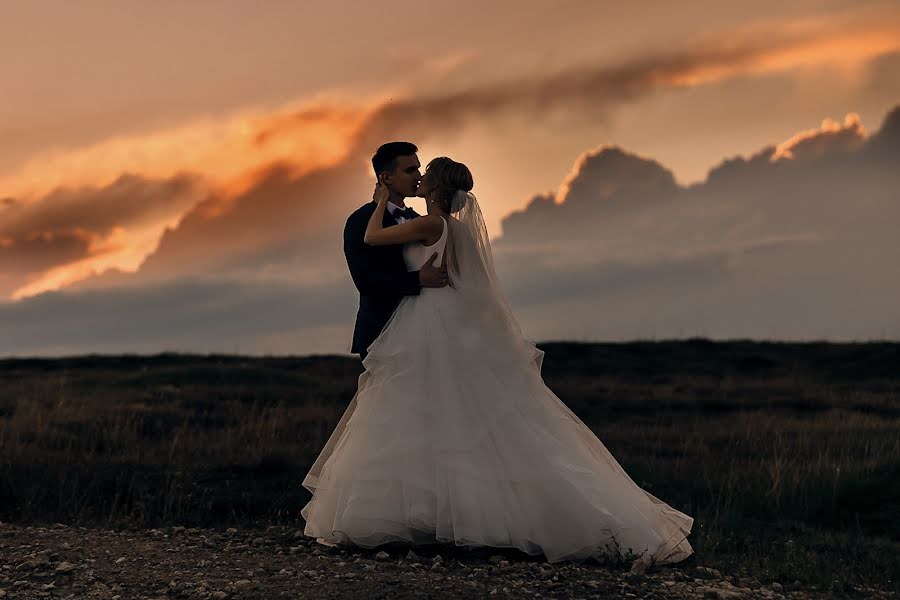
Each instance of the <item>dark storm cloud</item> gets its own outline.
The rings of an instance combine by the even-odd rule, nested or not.
[[[398,133],[419,137],[436,131],[444,134],[453,133],[474,122],[513,116],[547,119],[553,114],[563,115],[573,110],[588,114],[596,122],[606,118],[605,111],[662,89],[684,87],[716,81],[751,72],[777,70],[795,62],[802,64],[802,55],[818,54],[825,60],[830,56],[839,56],[848,40],[846,31],[824,30],[813,32],[766,31],[764,36],[757,33],[733,33],[727,38],[694,45],[686,49],[672,49],[648,54],[617,64],[584,64],[554,73],[514,77],[491,85],[447,87],[439,92],[389,101],[371,116],[369,126],[358,135],[359,145],[367,149]],[[866,45],[865,31],[850,37],[858,50]],[[869,52],[876,57],[890,51],[873,47]],[[296,118],[309,118],[302,110]]]
[[[172,217],[196,201],[202,189],[197,178],[181,174],[169,180],[154,180],[132,175],[123,175],[107,186],[56,189],[42,197],[27,202],[11,198],[0,201],[0,297],[7,297],[36,276],[53,268],[60,267],[109,251],[108,237],[117,229],[124,232]]]
[[[7,276],[22,276],[41,271],[53,266],[81,258],[88,253],[92,237],[89,233],[79,230],[47,232],[35,231],[19,237],[0,239],[0,274]]]
[[[878,131],[867,139],[853,118],[841,126],[830,124],[820,132],[804,134],[779,147],[783,158],[776,159],[776,147],[769,147],[748,158],[728,159],[712,170],[705,182],[686,187],[678,186],[664,166],[614,147],[585,153],[559,195],[537,195],[525,210],[510,214],[503,222],[503,235],[494,245],[499,270],[517,306],[577,301],[596,302],[605,331],[627,336],[628,325],[666,315],[655,327],[660,333],[690,326],[726,334],[768,330],[777,335],[812,336],[828,331],[864,335],[900,335],[900,277],[896,268],[900,260],[900,106],[889,113]],[[673,315],[673,298],[690,298],[690,307]],[[586,331],[598,330],[592,316],[584,312]],[[543,312],[541,328],[554,319]]]
[[[125,227],[171,216],[195,201],[199,185],[197,178],[186,175],[181,175],[165,180],[153,180],[130,174],[123,174],[111,184],[99,187],[59,188],[36,200],[25,203],[9,198],[5,206],[0,206],[0,238],[7,237],[19,238],[41,231],[55,231],[77,228],[101,235],[108,234],[114,227],[121,226]]]
[[[349,211],[367,201],[362,193],[370,183],[355,167],[340,165],[297,175],[291,165],[275,163],[255,174],[251,183],[235,194],[227,190],[210,193],[185,213],[176,225],[165,230],[156,249],[146,257],[136,272],[128,274],[113,268],[67,287],[73,290],[93,289],[165,281],[195,274],[239,278],[274,269],[281,274],[288,270],[295,278],[307,281],[333,277],[344,272],[341,238],[343,224]]]
[[[712,169],[704,182],[685,187],[677,185],[671,172],[657,162],[614,147],[605,147],[582,155],[560,195],[544,194],[536,196],[524,210],[512,213],[503,220],[499,246],[585,239],[603,243],[630,243],[634,248],[666,241],[679,248],[717,241],[750,229],[760,234],[785,233],[787,226],[816,227],[819,232],[848,232],[846,217],[853,222],[867,218],[876,223],[883,215],[878,208],[890,211],[896,206],[897,189],[887,183],[896,181],[900,144],[900,106],[889,113],[878,131],[866,139],[858,123],[852,120],[837,128],[799,136],[779,150],[770,146],[748,158],[727,159]],[[859,195],[876,199],[869,205],[856,202]]]
[[[349,210],[364,203],[370,182],[356,168],[345,165],[322,169],[298,176],[286,165],[273,165],[258,176],[257,181],[245,191],[228,200],[228,209],[209,215],[203,202],[187,213],[177,226],[164,232],[156,251],[149,256],[141,267],[139,276],[154,278],[200,272],[223,273],[233,269],[263,268],[272,263],[294,264],[298,271],[322,271],[327,263],[332,271],[342,266],[341,231]],[[220,199],[212,198],[209,202],[216,203]]]

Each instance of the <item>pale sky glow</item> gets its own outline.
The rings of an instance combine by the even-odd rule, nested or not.
[[[396,139],[415,141],[423,164],[438,154],[469,163],[492,237],[503,240],[497,251],[526,330],[539,337],[629,337],[649,331],[759,336],[900,335],[897,320],[876,312],[858,327],[833,322],[860,309],[850,305],[790,328],[765,312],[749,319],[707,311],[708,323],[678,312],[651,326],[634,308],[664,314],[707,284],[667,259],[770,247],[798,258],[809,245],[838,243],[829,223],[848,222],[838,207],[805,229],[788,204],[817,201],[839,207],[837,190],[870,198],[875,216],[859,226],[874,227],[898,213],[885,160],[899,162],[884,119],[900,102],[900,1],[702,2],[541,1],[332,3],[206,1],[174,3],[92,1],[61,3],[38,0],[0,4],[0,301],[0,324],[15,317],[21,336],[0,345],[0,353],[149,349],[183,342],[138,331],[129,340],[74,332],[57,340],[28,334],[28,319],[49,318],[32,306],[94,306],[145,289],[158,300],[187,280],[228,282],[231,293],[252,282],[306,298],[342,298],[327,311],[308,305],[294,324],[288,308],[283,321],[239,334],[194,335],[198,348],[243,347],[249,352],[343,351],[356,302],[339,246],[343,219],[372,194],[368,158],[380,142]],[[552,295],[522,273],[517,257],[547,245],[546,266],[585,263],[583,276],[600,287],[570,292],[572,281],[561,279]],[[655,303],[606,297],[604,257],[658,276]],[[749,179],[707,180],[710,170],[763,153],[774,148],[767,160],[797,163],[786,171],[746,165]],[[703,298],[732,303],[747,279],[733,257]],[[605,302],[618,324],[585,323],[590,307]],[[890,243],[870,234],[852,253],[894,252]],[[566,232],[570,222],[599,232],[587,246]],[[752,276],[769,285],[792,278],[761,267]],[[763,208],[762,192],[792,197]],[[555,317],[562,305],[574,307],[565,323]],[[623,209],[636,210],[606,233]],[[871,277],[893,283],[870,262]],[[843,178],[822,189],[820,181],[837,173]],[[852,167],[838,161],[837,156],[854,157]],[[551,212],[539,196],[561,208]]]

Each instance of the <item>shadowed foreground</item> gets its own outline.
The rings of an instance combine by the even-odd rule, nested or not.
[[[700,565],[718,569],[725,575],[849,595],[870,585],[896,591],[900,558],[900,343],[859,344],[720,342],[699,340],[613,344],[540,344],[547,353],[543,372],[548,385],[591,427],[638,484],[696,519],[690,540],[697,554],[675,568],[688,572]],[[357,359],[340,357],[266,358],[164,354],[155,356],[89,356],[60,359],[12,359],[0,361],[0,519],[15,524],[58,523],[136,528],[168,526],[258,528],[276,524],[302,531],[299,511],[309,498],[300,482],[353,395],[360,367]],[[525,554],[510,561],[529,561]]]
[[[181,598],[268,600],[273,598],[332,599],[356,598],[379,599],[537,598],[576,598],[614,600],[641,598],[668,600],[721,598],[778,600],[787,597],[799,600],[832,597],[831,591],[805,589],[799,584],[762,583],[751,577],[727,576],[703,566],[677,566],[640,574],[594,564],[548,564],[537,559],[523,560],[521,554],[482,549],[431,548],[414,551],[394,547],[386,551],[352,551],[323,548],[286,526],[270,526],[264,530],[238,529],[219,531],[179,527],[135,531],[76,528],[58,524],[45,528],[0,525],[0,589],[9,588],[8,597],[24,600],[49,596],[77,600],[84,598],[136,599]],[[849,590],[853,597],[890,598],[892,594],[866,586]]]

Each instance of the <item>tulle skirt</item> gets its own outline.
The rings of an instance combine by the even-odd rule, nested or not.
[[[378,339],[370,346],[356,394],[302,484],[314,495],[301,512],[306,522],[304,533],[326,543],[374,547],[388,542],[517,548],[531,555],[543,554],[549,562],[584,559],[600,554],[630,554],[657,564],[681,561],[693,552],[687,538],[694,519],[664,503],[635,484],[592,431],[544,384],[539,372],[543,353],[508,327],[479,316],[477,307],[452,288],[423,289],[420,296],[405,297]]]

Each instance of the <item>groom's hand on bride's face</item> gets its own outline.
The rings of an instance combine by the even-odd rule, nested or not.
[[[437,257],[437,253],[435,251],[419,271],[419,282],[422,287],[438,288],[448,286],[449,280],[447,273],[446,265],[434,267],[433,262]]]

